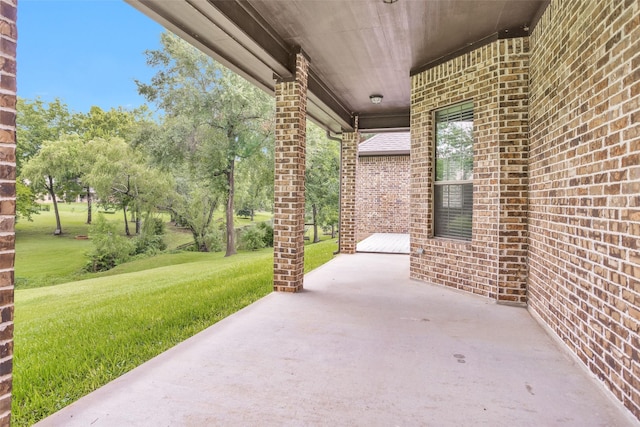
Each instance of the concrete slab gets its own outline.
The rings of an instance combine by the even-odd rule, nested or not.
[[[636,423],[549,337],[524,308],[497,305],[486,299],[409,280],[407,256],[371,254],[342,255],[306,276],[305,291],[299,294],[272,294],[222,321],[39,423],[38,426],[269,426],[558,426],[624,426]]]
[[[358,243],[356,248],[357,252],[367,253],[406,254],[410,254],[410,234],[386,233],[375,233]]]

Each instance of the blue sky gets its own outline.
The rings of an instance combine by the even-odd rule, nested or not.
[[[74,112],[87,112],[91,106],[96,105],[104,109],[115,107],[133,108],[144,103],[144,98],[138,96],[134,79],[148,82],[154,71],[146,65],[143,51],[158,48],[160,34],[163,28],[122,0],[20,0],[18,8],[18,96],[30,99],[39,97],[48,102],[58,96]]]

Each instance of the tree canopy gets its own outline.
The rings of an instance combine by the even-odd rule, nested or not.
[[[49,140],[42,142],[39,151],[22,167],[22,176],[27,180],[36,193],[46,193],[52,198],[56,219],[56,227],[54,234],[58,235],[63,234],[57,204],[57,198],[62,197],[69,188],[77,185],[77,179],[80,173],[80,159],[83,143],[78,135],[64,135],[56,140]]]
[[[340,148],[338,142],[328,139],[319,127],[309,123],[307,127],[307,148],[306,165],[305,188],[307,216],[311,218],[311,223],[313,227],[313,242],[319,242],[318,226],[330,227],[333,235],[338,222],[339,196]]]
[[[17,115],[16,120],[17,136],[16,157],[17,171],[19,175],[23,164],[36,155],[45,141],[56,141],[64,136],[75,133],[77,129],[72,114],[69,110],[67,105],[57,98],[48,103],[40,99],[30,100],[18,98],[17,103]]]
[[[148,166],[142,154],[134,149],[121,138],[111,138],[107,139],[97,138],[88,142],[86,152],[89,159],[87,163],[91,165],[84,178],[94,189],[102,204],[106,206],[115,205],[123,210],[126,235],[130,235],[127,213],[132,209],[136,222],[136,235],[139,231],[139,219],[140,213],[154,211],[160,206],[165,205],[172,186],[171,178],[157,169]]]
[[[272,141],[272,123],[273,101],[269,96],[176,36],[165,32],[161,37],[161,49],[146,52],[148,64],[157,70],[150,83],[136,82],[140,93],[149,101],[155,103],[165,112],[164,131],[147,140],[150,152],[161,158],[156,161],[174,169],[181,169],[180,175],[207,182],[208,191],[217,191],[224,205],[226,228],[226,256],[235,254],[234,203],[236,184],[236,164],[243,159],[249,159],[263,151]]]

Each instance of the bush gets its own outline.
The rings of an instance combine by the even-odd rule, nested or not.
[[[152,234],[157,236],[164,235],[166,231],[164,222],[161,218],[155,217],[149,217],[145,222],[145,227],[146,231]]]
[[[89,255],[89,262],[86,267],[87,271],[95,272],[109,270],[117,265],[127,261],[135,251],[134,242],[125,237],[118,234],[116,230],[116,225],[106,220],[101,213],[91,226],[89,235],[94,247],[93,251]]]
[[[262,222],[257,224],[257,227],[262,230],[263,230],[264,234],[264,238],[263,238],[265,245],[265,247],[273,247],[273,242],[274,236],[273,227],[267,222]]]
[[[151,217],[145,221],[141,235],[137,236],[134,241],[135,249],[135,254],[155,254],[166,249],[167,245],[164,241],[163,236],[165,232],[165,225],[161,218]]]
[[[210,252],[219,252],[223,250],[223,244],[224,240],[223,237],[223,233],[219,230],[210,230],[206,235],[204,239],[207,246]]]
[[[237,210],[237,216],[246,218],[250,218],[251,216],[251,209],[249,209],[245,207]]]
[[[162,235],[151,235],[144,233],[138,236],[133,240],[135,248],[135,254],[155,254],[164,250],[168,247],[167,246]]]
[[[243,229],[240,238],[240,245],[242,249],[255,251],[262,248],[266,247],[265,240],[265,230],[257,226],[251,226]]]

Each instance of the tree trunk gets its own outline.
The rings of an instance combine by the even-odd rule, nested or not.
[[[87,224],[91,224],[92,222],[92,199],[91,194],[90,187],[86,187],[87,205]]]
[[[256,211],[252,208],[250,211],[250,221],[253,222],[254,222],[255,212]]]
[[[125,232],[127,236],[130,236],[129,223],[128,224],[127,213],[127,206],[123,204],[122,206],[124,218],[125,228]]]
[[[226,250],[225,257],[227,257],[236,254],[235,243],[234,214],[234,176],[235,160],[230,160],[229,169],[227,173],[228,189],[226,196]]]
[[[54,188],[53,178],[51,176],[47,176],[49,184],[47,189],[52,198],[53,202],[54,210],[56,221],[56,228],[53,235],[61,235],[62,231],[58,206]]]
[[[198,252],[209,252],[209,248],[207,247],[206,242],[204,236],[197,232],[192,228],[191,229],[194,240],[194,243]]]
[[[317,214],[317,206],[314,202],[314,204],[312,204],[312,212],[313,232],[313,243],[318,243],[320,240],[318,235]]]
[[[335,226],[333,223],[331,226],[331,237],[332,239],[336,237]]]
[[[139,209],[136,209],[135,214],[135,230],[136,235],[140,235],[141,231],[141,222]]]

